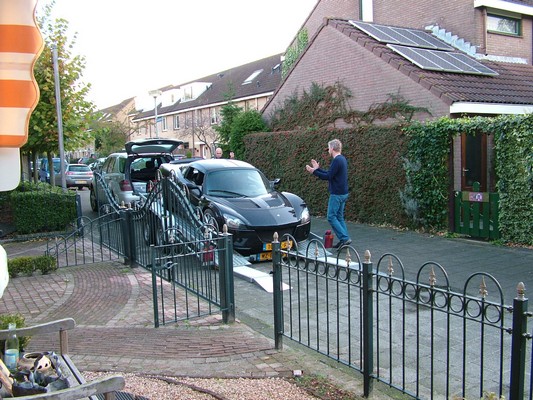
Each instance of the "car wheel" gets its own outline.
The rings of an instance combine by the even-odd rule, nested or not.
[[[164,244],[164,234],[162,226],[160,220],[152,214],[148,214],[145,218],[143,226],[143,239],[147,245],[154,245],[158,246]]]
[[[90,193],[90,202],[91,208],[93,212],[97,212],[98,210],[98,203],[96,198],[96,194],[94,190],[91,190]]]

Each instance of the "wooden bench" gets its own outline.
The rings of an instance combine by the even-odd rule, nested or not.
[[[115,392],[123,389],[125,385],[125,381],[123,377],[119,375],[115,375],[87,382],[72,361],[68,353],[68,330],[74,329],[76,325],[74,319],[69,318],[59,320],[29,327],[23,327],[15,329],[18,337],[32,336],[37,336],[42,334],[59,333],[60,351],[59,356],[62,362],[62,368],[67,368],[68,372],[66,373],[69,386],[68,388],[47,393],[18,397],[16,399],[24,400],[37,399],[60,400],[74,400],[83,399],[98,400],[97,394],[103,394],[105,400],[115,400]],[[0,340],[5,340],[10,332],[7,330],[0,330]]]

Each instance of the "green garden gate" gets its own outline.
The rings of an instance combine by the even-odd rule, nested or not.
[[[500,238],[498,218],[499,193],[479,192],[480,185],[477,181],[473,183],[473,191],[459,191],[455,192],[455,205],[454,209],[455,227],[454,232],[478,238],[487,238],[493,240]]]

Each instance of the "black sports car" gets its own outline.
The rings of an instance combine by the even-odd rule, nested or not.
[[[276,191],[274,187],[279,181],[269,181],[262,172],[246,162],[226,159],[209,159],[191,162],[183,171],[171,164],[163,164],[161,168],[176,171],[176,179],[181,184],[187,186],[191,204],[201,207],[206,218],[214,218],[220,230],[225,223],[233,236],[234,249],[243,255],[259,254],[269,251],[274,232],[278,232],[280,241],[285,233],[291,234],[298,242],[307,239],[310,232],[310,213],[304,200],[292,193]]]

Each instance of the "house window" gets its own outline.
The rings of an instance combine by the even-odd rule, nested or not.
[[[210,109],[211,119],[211,124],[217,124],[218,122],[218,117],[216,108],[212,108]]]
[[[168,129],[167,123],[167,119],[166,117],[162,117],[162,129],[163,131],[167,131]]]
[[[519,18],[515,18],[511,17],[498,15],[488,14],[487,17],[487,31],[492,32],[506,34],[516,36],[521,36],[521,21]]]
[[[253,82],[253,81],[263,70],[264,69],[260,69],[253,72],[242,84],[243,85],[249,84]]]
[[[199,126],[203,126],[202,110],[197,110],[196,113],[196,125]]]
[[[176,130],[180,129],[180,126],[179,115],[175,115],[174,118],[174,130]]]
[[[189,126],[189,118],[188,113],[185,113],[185,128],[188,128]]]

